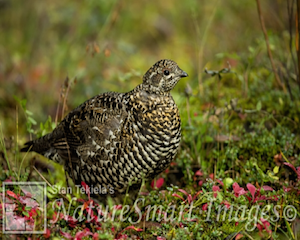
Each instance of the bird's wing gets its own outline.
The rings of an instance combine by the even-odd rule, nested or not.
[[[76,162],[82,159],[84,162],[93,161],[97,156],[97,159],[106,160],[110,159],[107,150],[107,145],[111,145],[113,140],[114,141],[121,138],[122,127],[128,116],[126,108],[122,102],[122,94],[116,93],[108,93],[99,95],[87,101],[69,113],[55,131],[60,133],[60,138],[57,138],[53,144],[53,148],[57,149],[58,153],[63,160],[71,159]]]

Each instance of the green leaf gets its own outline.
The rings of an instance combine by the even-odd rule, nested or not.
[[[38,124],[37,123],[32,117],[28,117],[28,121],[34,125]]]
[[[13,96],[16,101],[20,104],[23,110],[26,110],[26,106],[27,100],[25,99],[22,100],[17,97],[18,96]]]
[[[261,101],[259,101],[256,106],[256,110],[259,111],[262,109],[262,105]]]
[[[267,174],[268,176],[274,180],[279,180],[279,177],[273,175],[275,174],[269,170],[268,169]]]
[[[29,213],[25,211],[22,211],[23,215],[29,217]]]
[[[231,178],[225,178],[223,181],[223,182],[225,186],[225,188],[227,188],[233,184],[233,179]]]
[[[31,210],[32,208],[33,207],[26,206],[24,209],[27,211]]]
[[[207,135],[205,135],[204,138],[204,142],[209,143],[209,142],[213,142],[213,138],[211,136]]]
[[[31,111],[27,110],[25,110],[26,114],[30,116],[34,115],[33,114]]]
[[[277,174],[279,171],[279,166],[275,166],[273,170],[274,174]]]
[[[291,228],[290,223],[286,220],[288,219],[284,218],[288,231],[289,235],[290,233],[291,239],[295,239],[295,237]]]
[[[27,101],[28,100],[24,99],[20,101],[20,103],[23,109],[25,110],[26,108]]]

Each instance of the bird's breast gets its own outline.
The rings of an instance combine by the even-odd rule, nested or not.
[[[180,142],[181,134],[181,124],[178,109],[174,102],[174,105],[163,104],[160,102],[155,106],[141,106],[134,111],[132,115],[133,119],[131,127],[132,131],[132,142],[134,147],[132,150],[133,154],[140,164],[146,165],[148,175],[154,174],[163,170],[168,166],[176,154]],[[139,111],[139,109],[145,109],[145,111]]]

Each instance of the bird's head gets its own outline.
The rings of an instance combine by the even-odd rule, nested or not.
[[[179,66],[174,61],[166,59],[164,59],[155,63],[145,74],[143,78],[143,85],[148,91],[156,93],[167,93],[174,88],[177,83],[181,78],[189,76],[186,72],[179,68]]]

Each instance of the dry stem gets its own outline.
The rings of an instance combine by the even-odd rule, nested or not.
[[[260,0],[256,0],[257,4],[257,8],[260,22],[261,23],[262,31],[263,31],[266,43],[268,55],[272,66],[273,71],[275,75],[275,79],[276,79],[278,85],[285,91],[286,91],[285,87],[280,80],[280,79],[276,70],[272,55],[269,43],[269,41],[267,33],[265,26],[264,21],[261,10]]]

